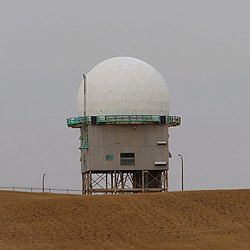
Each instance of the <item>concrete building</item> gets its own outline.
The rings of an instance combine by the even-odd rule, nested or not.
[[[170,116],[170,94],[166,83],[159,73],[150,65],[138,59],[129,57],[115,57],[102,62],[93,68],[84,78],[80,86],[77,98],[78,108],[78,117],[66,119],[69,127],[80,129],[81,166],[83,194],[104,193],[135,192],[168,191],[169,152],[168,143],[168,127],[173,126],[179,126],[181,121],[180,117]]]

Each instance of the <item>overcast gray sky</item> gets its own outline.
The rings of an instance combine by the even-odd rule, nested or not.
[[[170,190],[180,190],[180,161],[177,156],[179,152],[183,154],[185,163],[185,185],[187,189],[249,188],[250,180],[250,62],[250,1],[246,0],[191,0],[153,1],[139,0],[114,1],[52,0],[0,0],[0,141],[0,185],[40,186],[42,173],[47,172],[47,185],[51,187],[66,188],[81,188],[79,153],[79,131],[66,127],[66,118],[76,115],[76,95],[83,75],[102,60],[123,54],[139,58],[151,64],[160,72],[167,82],[171,92],[171,115],[181,115],[183,120],[182,127],[170,128],[170,145],[173,158],[170,162]]]

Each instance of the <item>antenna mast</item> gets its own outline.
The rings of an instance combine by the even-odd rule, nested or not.
[[[84,84],[84,117],[86,117],[86,76],[87,75],[83,74]]]
[[[86,95],[87,91],[86,91],[87,86],[86,81],[86,76],[87,75],[83,74],[84,93],[84,111],[82,119],[81,136],[81,150],[85,151],[88,150],[88,119],[86,110],[87,106],[86,97],[87,97]],[[84,159],[86,151],[84,154],[83,152]]]

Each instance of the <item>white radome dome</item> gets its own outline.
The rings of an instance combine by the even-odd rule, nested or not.
[[[136,58],[128,57],[114,57],[100,63],[91,70],[86,76],[87,81],[86,110],[86,114],[89,116],[114,115],[169,115],[170,107],[170,94],[166,83],[156,69],[147,63]],[[82,81],[79,89],[77,98],[78,112],[80,116],[83,116],[84,110],[84,85]]]

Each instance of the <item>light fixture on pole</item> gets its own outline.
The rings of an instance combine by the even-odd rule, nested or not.
[[[45,190],[45,179],[46,173],[44,173],[42,177],[42,192],[46,191]]]
[[[181,158],[181,180],[182,184],[181,182],[182,192],[184,189],[184,182],[183,169],[184,161],[183,160],[183,156],[180,154],[177,155]]]

